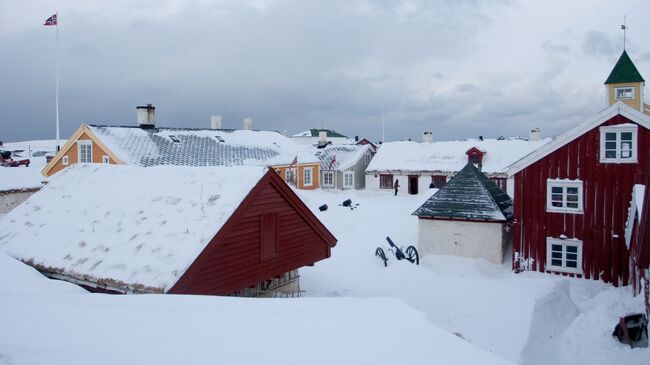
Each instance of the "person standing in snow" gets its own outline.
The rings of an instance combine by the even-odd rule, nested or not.
[[[395,192],[395,196],[396,196],[398,192],[398,188],[400,187],[398,178],[395,182],[394,187]]]

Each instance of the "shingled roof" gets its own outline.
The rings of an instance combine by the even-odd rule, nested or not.
[[[465,220],[506,221],[512,218],[512,202],[509,196],[495,185],[489,178],[482,173],[472,164],[468,163],[465,167],[444,186],[412,214],[421,217],[447,218]]]
[[[155,128],[145,129],[135,126],[112,126],[91,125],[87,127],[118,157],[127,164],[149,167],[163,165],[188,166],[228,166],[257,165],[261,166],[290,164],[296,155],[299,163],[319,163],[318,159],[292,140],[275,131],[227,130],[175,128]]]
[[[625,83],[632,82],[643,82],[645,81],[629,57],[625,50],[624,50],[612,71],[609,76],[605,82],[605,84]]]

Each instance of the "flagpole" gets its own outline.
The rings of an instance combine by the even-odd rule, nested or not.
[[[56,38],[56,147],[57,153],[60,149],[60,143],[59,122],[59,36],[58,17],[58,13],[57,11]]]

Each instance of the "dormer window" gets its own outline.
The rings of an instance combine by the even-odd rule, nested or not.
[[[634,88],[632,87],[621,87],[619,88],[615,88],[615,94],[616,100],[620,100],[633,99],[634,97]]]

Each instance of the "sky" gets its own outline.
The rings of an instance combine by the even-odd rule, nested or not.
[[[42,26],[46,18],[59,11],[60,119],[62,137],[68,136],[81,124],[135,125],[136,105],[154,104],[157,126],[209,128],[211,115],[222,115],[223,128],[243,128],[243,117],[253,117],[253,129],[276,130],[292,134],[311,128],[330,128],[351,137],[356,136],[377,140],[421,140],[422,131],[432,131],[434,140],[526,135],[531,128],[540,128],[543,136],[555,136],[606,107],[604,82],[623,49],[623,34],[620,27],[626,15],[628,53],[644,78],[650,78],[650,7],[646,0],[520,1],[502,0],[409,1],[323,0],[156,0],[134,1],[114,0],[22,1],[0,0],[0,77],[0,139],[5,142],[55,138],[56,28]]]

